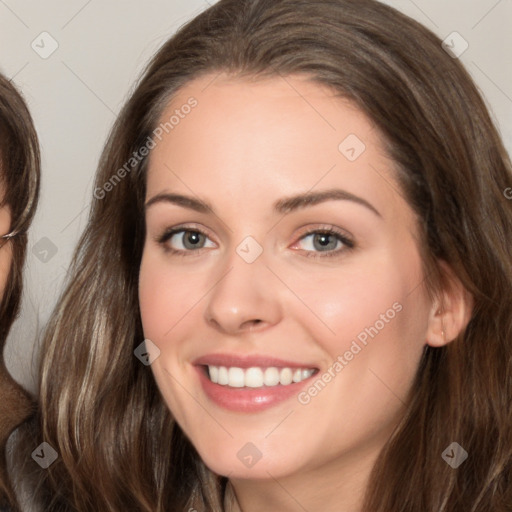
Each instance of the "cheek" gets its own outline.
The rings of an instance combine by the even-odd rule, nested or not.
[[[303,396],[303,403],[312,401],[319,414],[329,408],[329,400],[338,398],[347,405],[352,414],[366,416],[370,424],[380,414],[387,417],[386,406],[391,413],[406,396],[414,377],[422,354],[427,326],[429,305],[421,285],[423,279],[420,256],[414,250],[402,256],[396,253],[381,254],[366,261],[358,260],[357,265],[341,267],[339,272],[331,272],[322,279],[313,279],[309,276],[294,276],[294,290],[299,297],[303,297],[314,313],[304,315],[304,307],[300,315],[298,307],[294,315],[326,355],[328,374],[323,373],[329,390],[317,398],[316,390]]]
[[[299,300],[289,302],[287,311],[304,325],[317,343],[322,345],[333,359],[350,348],[351,342],[356,339],[363,343],[377,336],[388,344],[393,343],[400,345],[406,342],[403,336],[405,331],[418,334],[425,326],[426,305],[421,298],[420,284],[422,280],[421,262],[418,255],[413,252],[402,258],[396,254],[382,252],[341,264],[337,269],[330,268],[310,273],[280,269],[280,273],[284,275],[288,272],[287,282],[293,282],[293,292]]]
[[[150,367],[157,385],[169,409],[185,431],[190,431],[187,411],[190,407],[190,396],[183,391],[178,382],[182,380],[183,370],[187,370],[184,361],[181,339],[185,340],[187,336],[182,336],[182,330],[191,316],[194,302],[197,302],[194,283],[190,287],[187,277],[164,261],[166,257],[153,249],[143,253],[139,276],[139,301],[144,337],[150,340],[158,347],[160,353]]]
[[[180,271],[165,261],[165,254],[152,249],[143,253],[140,270],[139,285],[139,301],[143,328],[145,336],[158,344],[168,337],[180,318],[184,317],[187,312],[191,312],[194,304],[200,296],[198,279],[199,273]]]
[[[408,257],[392,254],[374,259],[372,265],[359,261],[360,267],[341,272],[338,276],[324,281],[321,287],[304,279],[301,292],[314,304],[315,311],[330,329],[323,327],[319,321],[308,320],[308,329],[329,356],[330,362],[327,372],[319,376],[326,384],[325,391],[319,386],[320,392],[314,389],[306,390],[300,401],[317,414],[329,414],[333,424],[349,420],[361,426],[375,426],[388,424],[405,400],[417,370],[423,349],[428,316],[428,302],[423,291],[421,263],[418,253],[409,252]],[[340,403],[340,408],[333,408],[332,403]]]

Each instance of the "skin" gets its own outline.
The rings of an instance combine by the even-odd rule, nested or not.
[[[3,297],[4,292],[12,262],[12,250],[10,243],[6,243],[2,240],[0,240],[0,295]],[[0,236],[9,233],[11,222],[11,214],[9,206],[0,207]]]
[[[208,76],[189,83],[173,98],[161,120],[165,121],[193,95],[199,105],[163,138],[151,152],[147,183],[147,201],[159,194],[173,192],[208,200],[215,212],[200,213],[172,203],[158,202],[146,209],[147,234],[140,271],[139,297],[145,337],[155,342],[161,353],[151,367],[164,400],[208,467],[218,474],[228,476],[237,498],[231,510],[332,511],[354,512],[360,510],[364,489],[373,463],[404,412],[404,405],[426,343],[437,346],[452,340],[469,319],[462,292],[456,284],[434,301],[428,300],[417,241],[417,219],[399,192],[391,161],[384,153],[377,129],[359,110],[324,87],[297,76],[248,82],[224,75]],[[191,362],[201,355],[214,353],[263,354],[313,365],[326,373],[338,356],[345,354],[358,334],[373,324],[397,302],[403,309],[305,406],[294,398],[259,413],[228,412],[210,401],[202,390]],[[338,187],[368,201],[379,213],[350,200],[332,200],[286,214],[272,211],[275,200],[301,193]],[[166,229],[183,225],[207,233],[199,247],[180,257],[169,252],[169,248],[185,251],[183,232],[162,245],[158,240]],[[354,249],[334,240],[329,251],[343,250],[331,258],[305,231],[334,226],[354,240]],[[253,263],[247,263],[235,252],[238,245],[250,234],[264,250]],[[351,133],[365,143],[366,150],[351,163],[337,147]],[[249,469],[236,456],[247,442],[254,443],[263,457]]]

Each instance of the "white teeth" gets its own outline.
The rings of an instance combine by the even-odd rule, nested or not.
[[[289,368],[283,368],[280,373],[280,381],[281,385],[287,385],[291,384],[292,380],[292,375],[293,377],[292,370]]]
[[[229,381],[228,372],[227,368],[225,367],[221,367],[219,368],[218,379],[218,384],[223,385],[227,385]]]
[[[270,387],[300,382],[310,377],[314,373],[315,369],[298,369],[270,367],[266,368],[253,367],[245,369],[235,367],[213,366],[208,364],[208,372],[211,382],[219,384],[239,388],[243,387],[258,388],[265,386]]]
[[[263,378],[263,371],[257,367],[246,369],[245,374],[245,386],[254,388],[262,386],[264,381]]]
[[[264,384],[267,386],[274,386],[278,384],[279,384],[279,372],[277,368],[275,367],[270,367],[265,370],[264,375]]]
[[[245,379],[244,370],[240,368],[234,367],[230,367],[228,371],[228,385],[232,387],[244,387],[245,383]]]
[[[313,374],[315,370],[308,369],[305,369],[301,370],[301,380],[304,380],[308,378]]]
[[[209,368],[209,372],[210,380],[214,383],[218,383],[219,372],[219,368],[217,367],[212,366],[210,367]]]

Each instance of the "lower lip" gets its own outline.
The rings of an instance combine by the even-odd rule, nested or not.
[[[301,382],[295,383],[288,385],[277,385],[272,387],[250,388],[246,387],[240,388],[235,388],[223,385],[213,383],[205,374],[204,367],[196,366],[202,387],[209,399],[219,406],[230,411],[241,412],[259,412],[285,401],[298,394],[303,387],[315,376],[315,374]]]

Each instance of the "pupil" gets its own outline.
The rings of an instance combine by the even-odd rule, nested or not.
[[[332,235],[328,234],[319,234],[316,239],[318,243],[321,248],[325,248],[331,245],[332,247],[332,242],[330,239]],[[336,240],[334,240],[334,247],[336,243]]]
[[[200,234],[196,232],[190,232],[188,236],[188,242],[194,245],[198,244],[200,241]]]

